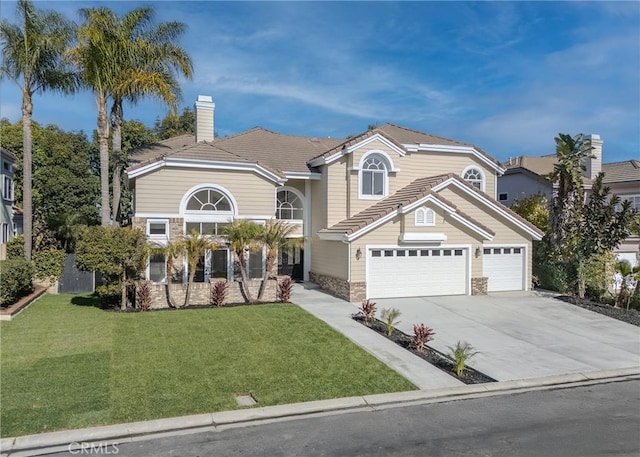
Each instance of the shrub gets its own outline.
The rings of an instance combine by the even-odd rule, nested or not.
[[[151,303],[151,285],[149,281],[141,281],[137,284],[136,291],[136,302],[142,311],[146,311],[150,309]]]
[[[360,309],[361,314],[364,318],[365,325],[369,326],[371,321],[375,318],[376,308],[376,303],[367,299],[362,301]]]
[[[294,282],[290,277],[285,277],[278,285],[278,300],[283,303],[289,302],[290,300],[292,290]]]
[[[534,273],[541,288],[556,291],[563,293],[569,293],[572,289],[572,285],[575,280],[575,273],[572,268],[568,263],[558,262],[549,262],[542,264],[534,265]]]
[[[391,336],[395,327],[399,322],[397,319],[401,314],[399,310],[395,308],[389,309],[383,309],[381,313],[381,319],[384,321],[386,329],[386,335]]]
[[[454,362],[457,376],[460,377],[463,373],[469,360],[479,352],[475,351],[474,350],[473,346],[466,342],[458,341],[454,347],[449,347],[450,351],[450,355]]]
[[[100,301],[103,306],[114,306],[118,305],[121,301],[122,288],[121,283],[115,280],[106,284],[102,284],[96,287],[95,294],[99,297]]]
[[[427,326],[423,323],[419,324],[414,324],[413,328],[414,334],[412,340],[413,345],[418,352],[423,352],[425,347],[428,342],[433,340],[435,335],[435,331],[431,328]]]
[[[35,277],[41,280],[46,280],[53,283],[61,277],[63,272],[64,263],[66,255],[64,251],[52,248],[34,252],[33,257],[35,272]]]
[[[32,282],[34,271],[32,263],[23,258],[15,258],[7,260],[0,261],[0,277],[2,281],[2,286],[0,289],[0,306],[6,307],[17,302],[20,298],[29,294],[34,290]]]
[[[11,238],[7,243],[7,259],[24,258],[24,235],[20,234]]]
[[[211,303],[217,307],[222,307],[226,299],[229,285],[226,281],[218,281],[213,284],[211,291]]]

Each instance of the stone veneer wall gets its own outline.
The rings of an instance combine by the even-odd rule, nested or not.
[[[488,277],[476,277],[471,279],[471,285],[472,289],[471,291],[471,295],[486,295],[488,288]]]
[[[340,298],[352,302],[360,302],[366,298],[366,282],[350,282],[346,280],[334,277],[328,275],[320,274],[310,271],[309,274],[309,280],[319,285],[323,289]]]
[[[220,281],[219,279],[213,279],[206,283],[193,283],[191,288],[190,305],[211,305],[211,290],[214,283]],[[151,309],[170,308],[167,298],[167,288],[165,284],[151,284]],[[245,302],[239,281],[228,281],[229,287],[227,291],[227,296],[224,303],[228,304]],[[187,284],[174,284],[169,285],[170,292],[172,301],[176,307],[183,307],[186,292]],[[263,300],[265,302],[277,302],[278,280],[272,279],[267,282]],[[255,300],[257,297],[261,281],[250,281],[249,288]]]

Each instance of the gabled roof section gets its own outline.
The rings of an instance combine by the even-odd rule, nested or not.
[[[443,182],[452,175],[440,175],[435,177],[419,178],[390,196],[377,202],[365,210],[326,229],[321,230],[318,234],[343,234],[349,240],[354,239],[373,229],[378,225],[393,217],[398,211],[402,213],[412,211],[412,205],[422,201],[432,200],[437,205],[450,212],[455,213],[481,232],[494,236],[495,232],[461,211],[451,202],[438,194],[433,190],[434,186]]]
[[[361,145],[373,140],[377,139],[385,143],[400,154],[405,155],[406,151],[402,144],[399,143],[391,137],[386,134],[378,128],[376,128],[352,137],[317,156],[308,161],[309,165],[315,167],[323,164],[330,163],[343,155],[352,151]]]
[[[14,163],[17,162],[17,156],[12,152],[0,146],[0,150],[1,154],[5,156],[8,160],[12,160]]]
[[[438,191],[452,184],[462,189],[472,196],[474,196],[476,200],[481,202],[497,211],[532,235],[534,239],[541,240],[544,234],[533,224],[506,206],[494,200],[494,198],[472,185],[459,176],[451,173],[439,183],[433,185],[434,190]]]
[[[640,181],[640,161],[636,160],[629,160],[625,161],[605,164],[602,165],[602,170],[605,174],[603,181],[604,184],[610,183],[627,182]]]
[[[421,132],[392,124],[387,123],[382,126],[355,136],[316,157],[309,161],[310,166],[316,166],[333,161],[376,136],[402,155],[407,152],[432,151],[460,153],[465,153],[475,155],[500,173],[504,171],[500,163],[481,149],[473,145]]]

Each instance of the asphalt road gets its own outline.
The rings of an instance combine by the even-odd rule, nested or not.
[[[640,456],[640,380],[635,380],[567,389],[549,390],[440,403],[294,420],[241,428],[118,444],[110,447],[110,453],[130,457],[297,456],[503,456],[507,457],[530,456]]]

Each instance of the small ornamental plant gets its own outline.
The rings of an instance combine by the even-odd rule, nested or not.
[[[227,297],[229,284],[225,281],[216,281],[211,289],[211,302],[214,306],[219,307],[223,307],[225,301]]]
[[[136,301],[142,312],[150,309],[151,303],[151,284],[147,281],[140,281],[136,289]]]
[[[383,309],[381,313],[381,318],[385,325],[385,331],[387,336],[392,336],[394,329],[400,321],[397,320],[401,313],[398,309],[394,308],[389,309]]]
[[[456,373],[458,377],[462,376],[469,360],[479,352],[475,351],[473,346],[467,342],[458,341],[454,347],[449,346],[450,352],[450,356],[453,360],[455,364]]]
[[[423,352],[428,342],[433,340],[435,335],[435,331],[431,328],[427,326],[423,323],[419,324],[414,324],[413,329],[414,335],[413,333],[412,341],[413,345],[418,352]]]
[[[291,295],[294,282],[291,277],[287,277],[278,283],[278,292],[277,290],[278,299],[281,303],[285,303],[290,302]]]
[[[365,325],[369,326],[371,322],[375,317],[376,309],[376,303],[367,299],[362,301],[360,311],[364,319]]]

